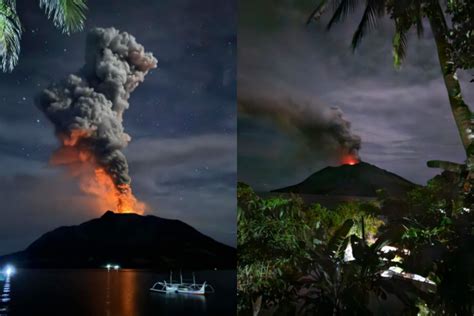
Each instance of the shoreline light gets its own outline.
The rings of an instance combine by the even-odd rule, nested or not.
[[[120,266],[115,264],[107,264],[105,267],[109,272],[111,269],[118,270],[120,269]]]
[[[13,276],[11,275],[15,274],[16,270],[15,270],[14,266],[10,265],[7,265],[4,269],[4,274],[8,277]]]

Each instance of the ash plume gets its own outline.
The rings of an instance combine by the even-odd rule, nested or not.
[[[281,130],[286,134],[295,139],[303,140],[303,145],[305,145],[309,151],[314,153],[327,152],[336,152],[342,163],[346,157],[349,156],[356,160],[360,160],[358,152],[361,144],[360,137],[352,133],[350,122],[345,119],[341,110],[335,107],[329,107],[309,101],[296,101],[288,97],[264,97],[248,96],[238,98],[238,105],[239,115],[245,115],[256,118],[270,120]]]
[[[88,33],[86,45],[85,64],[77,73],[68,75],[63,81],[53,84],[48,88],[41,92],[37,99],[37,106],[54,125],[56,134],[63,145],[52,158],[59,163],[68,164],[85,162],[92,163],[103,169],[110,178],[119,193],[127,193],[131,180],[129,174],[127,159],[122,151],[128,144],[131,139],[125,131],[122,123],[124,111],[129,107],[129,96],[144,79],[149,70],[156,67],[157,62],[152,53],[145,51],[143,46],[137,42],[133,36],[125,32],[121,32],[113,28],[95,28]]]

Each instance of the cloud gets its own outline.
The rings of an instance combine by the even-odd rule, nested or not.
[[[101,215],[101,212],[92,205],[89,198],[79,191],[75,184],[59,172],[53,172],[44,168],[39,168],[34,172],[22,172],[16,168],[16,174],[2,175],[0,186],[0,199],[3,205],[0,223],[0,255],[24,249],[29,244],[46,232],[60,226],[69,225],[74,225]]]
[[[236,243],[235,215],[236,211],[235,191],[237,166],[236,157],[236,139],[235,135],[213,134],[203,134],[185,137],[173,138],[143,138],[131,143],[126,152],[130,165],[130,169],[137,195],[151,206],[151,213],[159,216],[180,219],[213,237],[232,245]]]

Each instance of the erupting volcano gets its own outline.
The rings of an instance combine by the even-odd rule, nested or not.
[[[360,159],[358,156],[358,155],[351,154],[347,154],[342,157],[341,162],[342,165],[350,165],[352,166],[357,164],[360,163]]]
[[[379,195],[378,190],[384,190],[385,194],[390,197],[401,197],[406,195],[410,191],[417,187],[415,184],[395,174],[365,162],[357,160],[353,160],[354,165],[351,165],[348,159],[348,163],[335,167],[326,167],[312,174],[303,181],[297,184],[275,190],[272,192],[288,193],[326,197],[348,197],[352,200],[357,197],[366,197],[375,198]],[[329,201],[326,199],[313,199],[313,203],[319,201]],[[339,201],[343,202],[348,200],[343,198]]]
[[[87,39],[85,65],[75,74],[71,74],[63,81],[45,89],[37,99],[38,106],[53,124],[61,146],[53,155],[51,161],[52,165],[62,165],[67,167],[73,176],[79,179],[81,190],[97,198],[97,203],[102,210],[111,209],[121,213],[143,213],[146,207],[144,203],[138,201],[132,192],[127,160],[122,151],[128,144],[131,139],[125,132],[122,124],[124,111],[129,107],[128,101],[130,94],[144,79],[149,70],[156,67],[157,61],[151,53],[145,51],[143,46],[137,43],[134,37],[127,33],[111,28],[96,28],[89,33]]]

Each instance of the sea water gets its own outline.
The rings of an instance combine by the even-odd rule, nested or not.
[[[37,269],[18,269],[14,275],[4,280],[0,280],[0,316],[46,315],[83,316],[122,316],[181,315],[236,315],[236,271],[195,271],[196,282],[201,283],[206,281],[214,287],[215,293],[203,296],[180,294],[167,294],[150,292],[149,288],[157,281],[169,280],[169,274],[143,270],[122,270],[92,269],[47,270]],[[183,277],[192,278],[192,273],[183,273]],[[179,279],[177,271],[173,274],[175,282]]]

